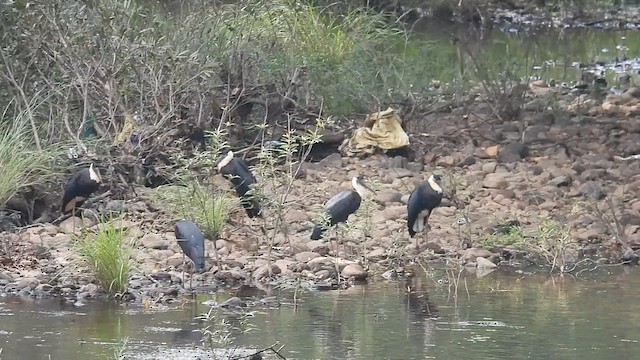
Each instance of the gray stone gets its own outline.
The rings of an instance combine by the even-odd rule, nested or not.
[[[601,200],[606,196],[603,190],[599,184],[593,181],[589,181],[581,185],[578,189],[579,193],[584,196],[596,200]]]
[[[514,142],[515,143],[510,143],[503,147],[498,155],[498,161],[502,163],[508,163],[515,162],[519,161],[528,156],[529,152],[528,147],[522,143]]]
[[[168,249],[169,244],[168,240],[164,239],[161,234],[151,233],[147,233],[140,240],[143,246],[150,249],[164,250]]]
[[[308,251],[306,252],[302,252],[295,254],[295,260],[301,262],[307,262],[311,260],[320,256],[319,254],[315,252]]]
[[[318,165],[328,168],[338,169],[342,167],[342,158],[340,154],[338,153],[334,153],[330,155],[319,161]]]
[[[345,266],[343,270],[341,272],[341,276],[345,278],[352,278],[357,281],[361,281],[367,279],[368,275],[367,271],[359,264],[350,264]]]
[[[489,260],[483,257],[477,257],[476,259],[476,263],[478,268],[494,268],[498,266]]]
[[[415,176],[415,173],[413,171],[403,168],[390,168],[389,171],[389,175],[394,178],[398,179]]]
[[[566,186],[570,186],[572,181],[571,177],[566,175],[562,175],[556,177],[548,182],[549,185],[551,185],[559,187]]]
[[[503,175],[498,173],[491,173],[486,175],[483,181],[483,187],[493,189],[505,189],[508,185],[508,184]]]
[[[457,165],[458,167],[462,167],[472,165],[476,163],[476,160],[474,156],[467,156],[467,157],[460,161]]]
[[[379,202],[383,204],[391,203],[396,202],[401,202],[402,198],[402,193],[396,191],[390,190],[386,191],[382,191],[377,193],[375,199]]]

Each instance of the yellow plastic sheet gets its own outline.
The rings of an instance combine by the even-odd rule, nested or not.
[[[342,150],[345,155],[351,156],[363,154],[373,154],[378,149],[386,151],[403,147],[409,145],[409,139],[402,127],[402,121],[393,108],[388,108],[387,110],[375,113],[369,114],[364,123],[363,127],[357,129],[351,139],[343,145]]]

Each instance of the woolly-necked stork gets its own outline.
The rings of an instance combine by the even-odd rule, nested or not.
[[[409,234],[413,238],[417,232],[423,231],[425,227],[429,227],[428,220],[433,210],[440,205],[443,195],[442,189],[438,183],[442,178],[438,175],[431,175],[427,181],[419,184],[410,195],[407,205],[408,216],[407,221]],[[417,248],[417,239],[416,246]]]
[[[357,176],[352,179],[352,185],[355,190],[346,190],[336,195],[329,200],[324,207],[324,211],[329,220],[329,227],[333,226],[339,223],[346,221],[351,214],[357,211],[361,204],[363,198],[373,192],[364,182],[362,178]],[[323,233],[328,227],[324,224],[316,224],[313,230],[311,237],[312,240],[318,240],[322,238]]]
[[[84,168],[77,171],[69,180],[65,186],[61,209],[64,214],[69,213],[82,205],[87,198],[93,193],[99,189],[102,179],[98,171],[94,167],[92,163],[88,168]]]
[[[259,203],[255,196],[251,185],[256,183],[255,177],[249,168],[247,163],[243,159],[235,158],[233,152],[229,151],[225,157],[217,165],[218,171],[230,180],[234,187],[237,194],[241,199],[242,204],[250,218],[253,218],[261,215],[261,208]]]
[[[179,245],[183,252],[183,265],[184,263],[184,254],[191,259],[197,271],[200,272],[205,269],[205,254],[204,235],[195,223],[187,220],[180,220],[175,225],[174,229],[175,235]],[[184,282],[184,271],[183,273],[183,284]]]

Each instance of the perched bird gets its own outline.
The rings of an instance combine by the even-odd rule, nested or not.
[[[256,180],[248,165],[243,159],[235,158],[233,152],[229,151],[225,157],[217,165],[218,171],[230,180],[234,187],[237,194],[241,199],[242,204],[250,218],[253,218],[261,215],[261,208],[259,202],[253,195],[253,191],[250,186],[256,183]]]
[[[408,217],[407,221],[409,234],[413,238],[417,232],[423,231],[425,227],[428,227],[428,220],[433,210],[440,205],[443,195],[442,189],[438,183],[442,178],[438,175],[431,175],[426,182],[423,182],[418,185],[410,195],[407,206]]]
[[[62,212],[66,214],[81,206],[90,195],[99,189],[102,179],[98,171],[94,167],[92,163],[88,168],[84,168],[76,172],[69,180],[65,186],[62,204]]]
[[[175,225],[174,231],[179,245],[186,256],[192,260],[197,270],[203,270],[205,267],[205,256],[204,235],[195,223],[187,220],[180,220]]]
[[[332,197],[326,204],[324,210],[330,221],[329,227],[333,226],[348,219],[349,215],[357,211],[360,206],[362,199],[369,193],[367,192],[374,193],[364,182],[361,177],[357,176],[352,179],[352,185],[355,190],[346,190]],[[313,230],[311,237],[312,240],[319,240],[326,229],[324,224],[316,224]]]

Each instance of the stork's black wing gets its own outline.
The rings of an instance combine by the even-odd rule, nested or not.
[[[175,234],[179,245],[183,251],[194,263],[197,269],[202,269],[205,267],[204,252],[204,237],[197,225],[190,221],[182,220],[175,224]]]

